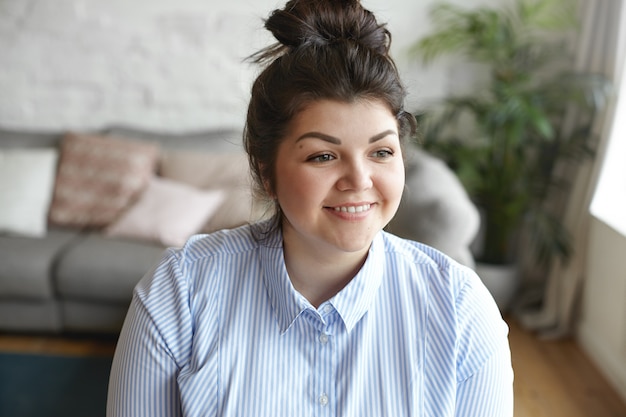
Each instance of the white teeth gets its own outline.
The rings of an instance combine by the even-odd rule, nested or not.
[[[358,213],[369,210],[371,206],[370,204],[365,204],[367,205],[358,206],[354,206],[344,207],[346,206],[339,207],[335,207],[334,210],[338,212],[354,213]]]

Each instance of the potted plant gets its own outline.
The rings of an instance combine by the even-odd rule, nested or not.
[[[467,9],[444,3],[436,5],[432,11],[434,31],[414,44],[412,51],[428,63],[441,55],[455,54],[479,66],[475,87],[469,95],[445,97],[441,102],[417,116],[422,128],[422,144],[425,149],[441,157],[452,167],[483,214],[482,248],[475,254],[479,263],[507,265],[517,262],[522,235],[532,246],[534,261],[546,266],[555,259],[565,261],[571,254],[571,238],[561,221],[562,215],[552,203],[568,192],[570,169],[593,154],[591,129],[594,118],[609,90],[607,81],[601,76],[572,72],[573,61],[567,54],[567,43],[577,27],[575,2],[568,0],[515,0],[502,7],[498,6]]]

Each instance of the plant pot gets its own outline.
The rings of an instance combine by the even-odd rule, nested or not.
[[[506,313],[509,309],[519,286],[520,279],[518,266],[513,264],[497,265],[477,262],[475,269],[484,284],[492,295],[502,314]]]

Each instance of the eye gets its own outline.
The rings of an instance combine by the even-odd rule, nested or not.
[[[320,163],[327,162],[334,160],[335,158],[332,154],[326,153],[321,154],[315,155],[307,159],[307,161],[312,162]]]
[[[388,149],[379,149],[372,153],[372,157],[379,159],[386,159],[391,157],[395,154],[392,150]]]

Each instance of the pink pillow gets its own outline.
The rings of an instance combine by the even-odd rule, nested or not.
[[[159,156],[159,146],[145,142],[130,141],[94,135],[80,135],[69,132],[63,139],[59,164],[49,216],[51,223],[64,226],[87,227],[103,227],[115,219],[144,188],[156,169]]]
[[[204,224],[218,208],[224,199],[225,193],[220,190],[203,191],[182,183],[162,178],[154,177],[150,180],[148,187],[137,202],[133,205],[115,222],[105,229],[105,235],[112,237],[121,237],[158,242],[165,246],[182,246],[191,235],[198,233]]]
[[[261,219],[266,210],[262,202],[255,199],[252,192],[252,185],[247,156],[244,152],[236,153],[215,153],[182,151],[178,150],[172,151],[167,150],[163,152],[159,170],[162,177],[187,183],[202,189],[215,189],[224,188],[228,189],[228,194],[217,211],[202,228],[202,232],[209,233],[218,230],[235,227]]]

